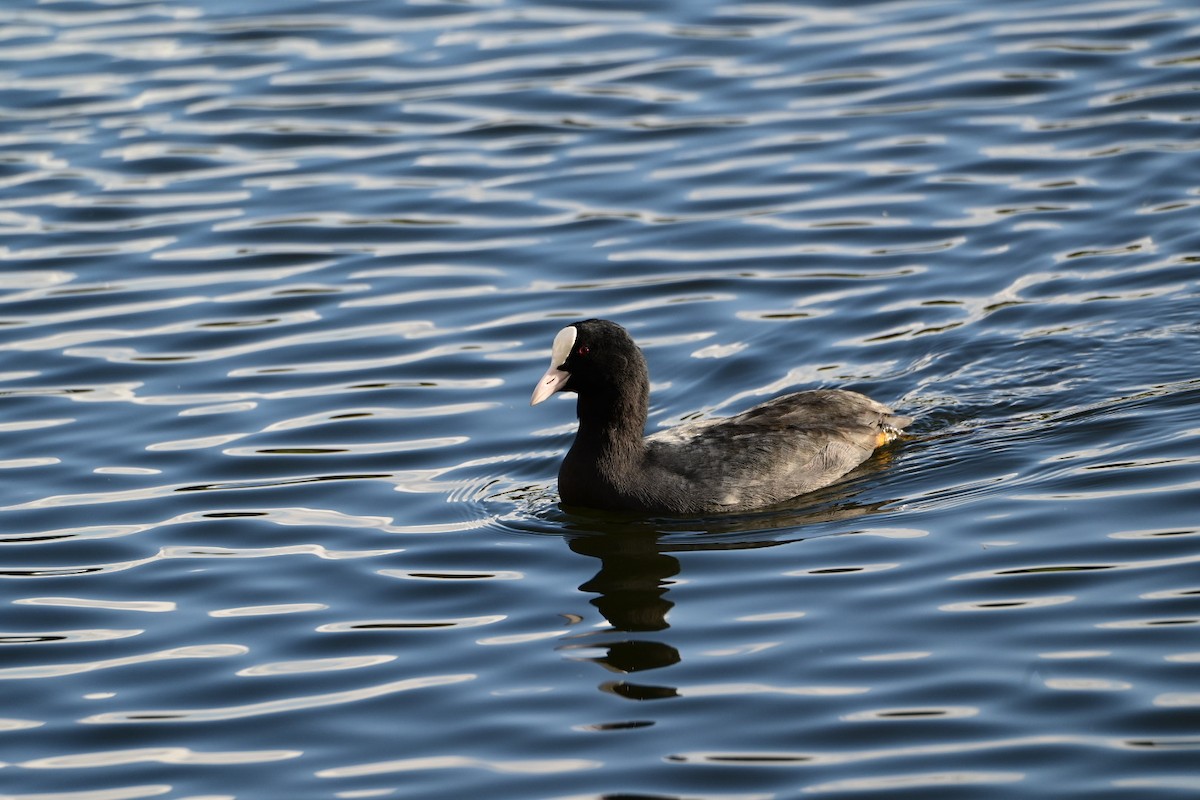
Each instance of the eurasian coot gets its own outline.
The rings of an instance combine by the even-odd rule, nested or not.
[[[589,319],[564,327],[553,340],[550,368],[539,382],[530,401],[534,406],[559,391],[576,392],[579,429],[559,471],[559,493],[564,504],[617,511],[685,515],[749,510],[774,504],[828,485],[868,458],[876,448],[894,439],[912,420],[859,393],[842,390],[815,390],[783,395],[735,416],[685,423],[643,438],[648,411],[649,378],[645,358],[625,329],[609,320]]]

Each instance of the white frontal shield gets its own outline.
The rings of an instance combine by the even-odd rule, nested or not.
[[[576,340],[578,332],[572,325],[560,330],[553,341],[551,359],[549,368],[539,381],[531,397],[531,405],[536,405],[544,401],[554,393],[561,390],[570,377],[570,373],[560,368],[568,358]]]

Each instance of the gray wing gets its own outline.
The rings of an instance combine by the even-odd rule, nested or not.
[[[867,459],[878,446],[894,438],[912,420],[863,395],[842,390],[822,390],[782,396],[733,417],[689,423],[653,435],[647,439],[647,464],[669,474],[683,477],[691,494],[710,499],[706,510],[735,510],[782,501],[830,484]]]

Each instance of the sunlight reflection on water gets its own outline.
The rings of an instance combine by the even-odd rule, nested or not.
[[[1178,0],[1062,6],[1027,0],[988,10],[967,3],[800,6],[755,3],[627,5],[296,3],[21,3],[0,10],[0,196],[0,454],[4,605],[5,791],[24,798],[399,796],[772,798],[817,793],[1163,797],[1194,789],[1197,548],[1197,279],[1196,10]],[[653,376],[650,430],[740,409],[794,388],[847,385],[918,417],[909,436],[836,485],[785,506],[736,517],[649,521],[559,508],[553,475],[574,428],[569,402],[527,407],[554,330],[589,315],[619,319],[645,348]]]

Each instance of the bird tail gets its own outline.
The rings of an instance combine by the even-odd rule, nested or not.
[[[914,421],[914,417],[894,414],[887,414],[880,422],[880,433],[878,434],[876,446],[879,447],[898,438],[902,435],[902,430]]]

